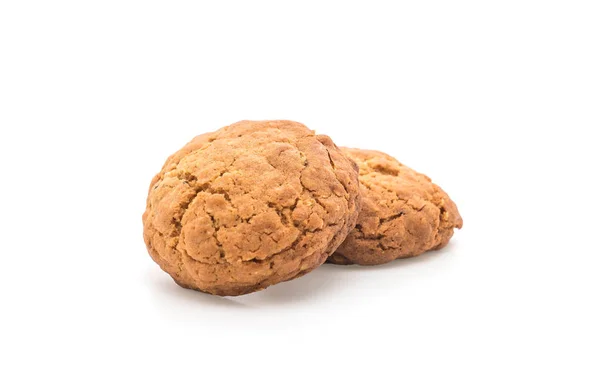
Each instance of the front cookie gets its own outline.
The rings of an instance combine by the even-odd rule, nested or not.
[[[355,224],[359,208],[359,186],[356,165],[346,157],[327,136],[317,135],[300,123],[288,121],[244,121],[197,137],[168,159],[160,173],[152,181],[143,218],[145,243],[152,258],[181,286],[217,295],[238,295],[252,292],[306,274],[321,264],[332,254]]]
[[[355,228],[328,261],[337,264],[377,265],[389,262],[399,258],[413,257],[429,250],[443,248],[452,236],[455,228],[461,228],[463,223],[455,204],[440,187],[432,183],[428,177],[405,166],[392,157],[382,152],[347,148],[342,148],[343,152],[359,165],[359,177],[362,195],[362,208]]]

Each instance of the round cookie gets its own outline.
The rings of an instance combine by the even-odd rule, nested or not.
[[[461,228],[463,223],[455,204],[440,187],[432,183],[430,178],[403,165],[392,157],[382,152],[347,148],[342,148],[343,152],[359,165],[359,177],[362,196],[362,208],[355,228],[328,261],[337,264],[377,265],[389,262],[399,258],[413,257],[429,250],[443,248],[452,236],[455,228]]]
[[[146,210],[143,216],[144,238],[148,251],[155,262],[181,286],[217,295],[239,295],[263,289],[271,285],[298,277],[321,265],[335,250],[354,227],[360,207],[357,165],[343,155],[328,136],[317,135],[302,124],[290,121],[242,121],[195,138],[168,159],[162,169],[152,180],[149,190]]]

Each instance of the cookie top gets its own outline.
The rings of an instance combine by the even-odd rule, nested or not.
[[[338,264],[374,265],[389,262],[395,259],[415,256],[429,250],[441,248],[446,245],[452,236],[454,228],[462,228],[462,219],[455,204],[440,187],[432,183],[430,178],[403,165],[392,157],[382,152],[347,148],[342,148],[343,152],[360,166],[359,178],[362,197],[362,207],[356,226],[329,261]]]
[[[344,155],[327,136],[317,135],[302,124],[290,121],[242,121],[195,138],[168,159],[161,170],[152,180],[143,217],[144,237],[150,255],[180,286],[220,295],[237,295],[252,292],[305,274],[321,264],[332,254],[355,224],[359,209],[358,171],[356,165]]]

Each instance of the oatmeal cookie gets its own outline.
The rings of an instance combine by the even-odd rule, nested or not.
[[[302,124],[290,121],[242,121],[209,133],[198,136],[169,158],[151,183],[143,219],[145,244],[153,260],[181,286],[217,295],[239,295],[263,289],[271,285],[298,277],[321,265],[336,249],[354,227],[360,207],[358,175],[356,164],[347,158],[326,135],[317,135]]]
[[[455,228],[461,229],[463,222],[455,204],[441,188],[432,182],[430,178],[405,166],[390,156],[382,152],[347,148],[342,148],[343,152],[360,166],[359,178],[362,195],[362,208],[355,228],[328,261],[337,264],[377,265],[389,262],[399,258],[413,257],[427,251],[444,247],[452,236]]]

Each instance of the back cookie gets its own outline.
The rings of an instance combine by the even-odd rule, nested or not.
[[[445,246],[452,236],[455,228],[462,228],[463,222],[455,204],[440,187],[431,182],[430,178],[403,165],[392,157],[382,152],[347,148],[341,148],[345,155],[356,162],[359,166],[360,189],[362,194],[362,206],[355,229],[350,233],[328,262],[336,264],[378,265],[398,259],[415,256],[430,250],[439,249]]]

